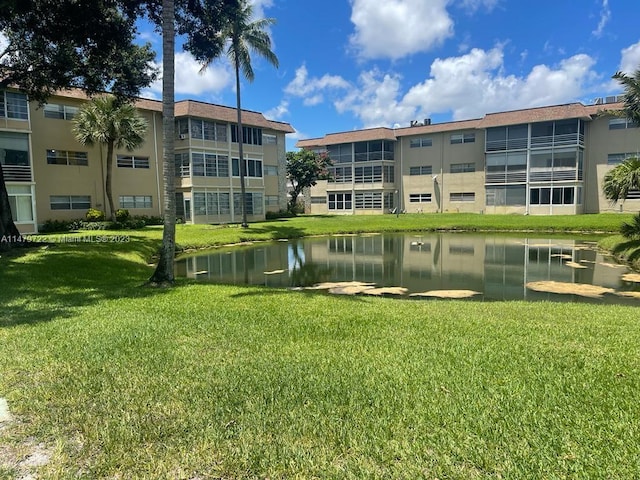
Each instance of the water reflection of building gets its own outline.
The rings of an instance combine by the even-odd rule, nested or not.
[[[591,246],[576,240],[523,238],[493,235],[444,233],[407,234],[389,234],[358,236],[338,236],[298,240],[216,251],[212,255],[189,257],[178,264],[178,275],[224,283],[264,285],[275,287],[307,286],[326,281],[347,281],[370,282],[380,286],[401,286],[413,293],[435,290],[470,290],[481,292],[485,299],[505,300],[522,299],[547,299],[551,294],[532,292],[525,287],[528,282],[553,280],[558,282],[592,284],[619,289],[621,270],[607,265],[606,260]]]

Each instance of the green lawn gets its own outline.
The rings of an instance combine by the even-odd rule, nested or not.
[[[640,472],[640,370],[638,310],[632,307],[557,303],[434,301],[402,301],[380,298],[350,298],[249,287],[201,285],[181,280],[173,290],[140,287],[153,270],[146,262],[159,245],[160,229],[131,232],[128,243],[58,243],[49,248],[0,258],[0,397],[5,397],[16,420],[0,429],[0,478],[20,478],[29,468],[18,462],[39,448],[48,453],[48,463],[38,468],[39,478],[214,479],[404,478],[408,479],[531,478],[639,478]],[[456,216],[452,215],[308,218],[256,224],[247,230],[236,227],[179,226],[178,244],[192,248],[251,240],[352,231],[451,228],[502,229],[543,228],[537,217]],[[579,230],[582,224],[599,231],[615,231],[624,216],[598,215],[545,219],[554,231]]]

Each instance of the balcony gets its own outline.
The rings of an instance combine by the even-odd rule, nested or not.
[[[582,170],[570,169],[550,169],[548,170],[531,170],[529,178],[529,182],[544,182],[544,183],[560,181],[582,181]]]
[[[584,135],[579,133],[572,133],[568,134],[564,134],[548,136],[531,137],[531,148],[546,148],[562,146],[576,146],[574,145],[584,146]]]
[[[5,182],[32,182],[32,177],[31,170],[30,166],[16,165],[2,165]]]

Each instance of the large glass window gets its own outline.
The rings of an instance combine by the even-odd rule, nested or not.
[[[230,215],[230,193],[210,192],[194,192],[193,195],[194,215]]]
[[[530,205],[572,205],[576,203],[575,187],[543,187],[539,188],[531,188],[530,193]],[[582,190],[578,188],[580,195]],[[581,203],[580,199],[577,203]]]
[[[23,166],[29,166],[29,151],[28,134],[8,132],[0,132],[0,162],[2,165]]]
[[[10,207],[13,220],[17,223],[32,222],[34,219],[32,204],[32,199],[31,186],[25,185],[25,186],[8,185],[6,186],[8,194]]]
[[[409,199],[410,203],[431,203],[432,199],[432,194],[430,193],[414,193],[416,194],[411,194],[409,195]]]
[[[451,144],[474,143],[475,141],[475,133],[466,133],[462,134],[452,134],[450,137],[450,142]]]
[[[227,142],[227,131],[226,124],[221,124],[211,121],[191,118],[190,121],[191,133],[191,137],[195,139],[223,142]],[[179,133],[185,134],[189,132],[184,131]]]
[[[0,94],[0,117],[5,118],[21,120],[28,120],[28,103],[26,95],[19,93],[3,91]]]
[[[328,193],[328,200],[329,210],[352,210],[352,193]]]
[[[126,155],[117,155],[117,166],[120,168],[146,169],[149,169],[150,167],[149,157],[145,157]]]
[[[394,152],[393,143],[389,141],[377,140],[372,141],[360,142],[354,143],[355,162],[362,162],[384,160],[394,160]]]
[[[58,104],[46,104],[43,109],[45,118],[62,119],[69,120],[73,119],[78,112],[80,108],[66,105]]]
[[[486,134],[486,150],[491,151],[525,149],[528,145],[528,124],[522,124],[505,127],[498,127],[488,128]]]
[[[131,209],[135,208],[140,209],[147,209],[152,208],[152,196],[140,195],[129,195],[125,196],[120,196],[119,198],[120,208],[127,209]]]
[[[263,178],[262,167],[262,160],[249,159],[245,159],[245,173],[246,177]],[[232,174],[235,178],[240,176],[240,171],[239,160],[235,157],[232,161]]]
[[[229,165],[228,156],[206,153],[192,152],[192,168],[193,176],[222,177],[229,177]]]
[[[352,166],[348,166],[338,167],[330,167],[329,170],[330,176],[329,183],[351,183],[353,179],[352,172]]]
[[[263,214],[263,193],[245,193],[245,197],[246,215],[259,215]],[[241,213],[241,193],[234,193],[234,210],[237,215]]]
[[[472,163],[459,163],[451,164],[450,167],[450,173],[466,173],[475,172],[475,163],[470,162]]]
[[[329,158],[335,163],[349,163],[353,162],[352,144],[348,143],[349,144],[340,144],[328,146],[327,150]]]
[[[434,144],[432,138],[428,137],[422,137],[420,138],[416,138],[410,139],[410,148],[415,148],[430,147]]]
[[[432,173],[432,166],[430,165],[420,165],[422,166],[418,166],[410,167],[409,171],[409,175],[411,176],[426,175],[431,175]]]
[[[506,186],[497,186],[487,187],[486,192],[486,206],[522,206],[526,205],[526,185],[508,185]]]
[[[250,145],[262,145],[262,128],[243,126],[243,143]],[[237,125],[233,124],[231,126],[231,139],[233,143],[238,143]]]
[[[355,208],[358,209],[379,210],[382,209],[382,192],[355,192]]]
[[[382,182],[382,172],[383,170],[381,164],[376,166],[358,166],[354,168],[354,183],[373,183]]]

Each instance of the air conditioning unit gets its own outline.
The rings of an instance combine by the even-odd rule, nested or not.
[[[186,134],[180,134],[179,137],[180,140],[184,140],[187,139],[188,135]]]

